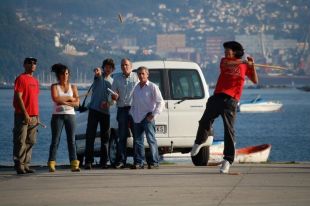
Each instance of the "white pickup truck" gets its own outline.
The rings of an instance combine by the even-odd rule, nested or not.
[[[195,62],[175,61],[164,61],[142,61],[133,63],[133,71],[141,66],[145,66],[150,70],[149,79],[158,85],[165,102],[165,106],[162,112],[156,119],[156,137],[158,144],[160,154],[175,152],[188,153],[191,149],[195,139],[199,121],[204,111],[207,101],[209,97],[208,86],[200,68]],[[82,113],[78,115],[77,122],[78,122],[76,139],[78,156],[81,162],[84,156],[86,123],[87,119],[86,113]],[[115,162],[116,146],[118,125],[116,119],[116,106],[111,107],[111,134],[109,142],[109,159],[111,164]],[[192,161],[194,165],[199,166],[207,165],[209,157],[209,146],[204,146],[196,156],[192,157]],[[127,145],[128,150],[127,154],[132,155],[133,138],[129,130]],[[100,147],[100,137],[97,137],[95,145],[95,155],[99,155]],[[148,149],[147,140],[145,142],[146,151]]]

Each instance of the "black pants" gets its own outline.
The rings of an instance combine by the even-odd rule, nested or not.
[[[106,114],[100,112],[95,110],[89,109],[88,120],[86,132],[86,139],[85,158],[86,156],[85,162],[88,163],[93,163],[94,159],[94,144],[97,131],[98,122],[100,125],[101,149],[100,152],[100,163],[101,165],[105,165],[107,163],[108,159],[108,153],[107,144],[109,140],[110,132],[110,115]]]
[[[199,122],[199,126],[196,137],[195,144],[201,144],[207,140],[208,136],[212,136],[213,132],[212,125],[215,119],[220,115],[222,116],[224,127],[224,159],[231,163],[234,161],[235,153],[235,136],[234,125],[236,117],[237,107],[238,101],[228,95],[220,93],[222,94],[215,94],[209,98],[203,116]]]

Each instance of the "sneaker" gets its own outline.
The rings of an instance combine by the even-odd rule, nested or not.
[[[102,164],[101,167],[103,169],[108,169],[110,167],[106,164]]]
[[[131,169],[144,169],[144,165],[135,164],[131,166]]]
[[[22,174],[26,174],[27,172],[25,170],[23,166],[19,165],[15,165],[14,167],[16,171],[16,172],[18,175]]]
[[[220,169],[220,173],[222,174],[226,174],[229,173],[230,165],[232,165],[228,162],[230,161],[224,160],[223,159],[222,164]]]
[[[159,165],[155,165],[149,164],[148,167],[148,169],[159,169]]]
[[[121,162],[116,164],[115,165],[116,170],[117,169],[121,169],[125,168],[125,165]]]
[[[24,169],[26,173],[35,173],[35,170],[28,167],[25,167]]]
[[[89,170],[93,169],[92,168],[92,164],[90,163],[85,163],[84,169]]]
[[[16,169],[16,173],[19,175],[22,174],[26,174],[27,172],[23,169]]]
[[[192,148],[191,152],[191,156],[196,156],[199,152],[202,147],[207,146],[211,146],[213,142],[213,136],[208,136],[207,140],[203,143],[201,144],[197,144],[195,143]]]

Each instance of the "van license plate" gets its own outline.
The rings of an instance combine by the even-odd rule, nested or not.
[[[156,125],[156,133],[159,134],[163,134],[167,133],[167,130],[166,125]]]

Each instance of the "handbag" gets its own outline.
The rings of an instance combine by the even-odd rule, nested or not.
[[[88,107],[86,106],[85,105],[87,97],[88,97],[91,90],[93,86],[93,83],[88,90],[86,94],[82,103],[82,106],[80,103],[79,106],[75,108],[75,111],[77,111],[81,113],[82,113],[88,110]]]

